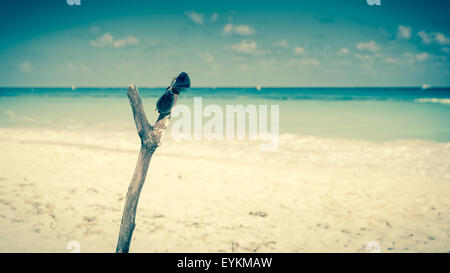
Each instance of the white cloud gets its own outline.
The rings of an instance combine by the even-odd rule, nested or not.
[[[372,57],[370,55],[366,54],[361,54],[357,53],[356,52],[355,57],[358,59],[362,61],[368,61],[372,60]]]
[[[274,44],[274,46],[286,48],[289,46],[288,42],[285,40],[281,40],[277,42]]]
[[[433,42],[435,42],[441,45],[445,45],[450,44],[450,38],[448,38],[442,33],[427,33],[424,31],[419,31],[418,34],[424,44],[430,44]]]
[[[196,54],[205,62],[210,64],[211,65],[210,67],[215,70],[220,70],[224,67],[220,64],[215,62],[215,58],[209,52],[205,52],[203,53],[201,52]]]
[[[390,57],[388,57],[384,60],[388,63],[390,63],[394,64],[398,63],[398,60],[394,58]]]
[[[248,54],[252,54],[257,53],[257,47],[255,42],[251,40],[247,41],[248,40],[242,40],[239,44],[235,44],[231,46],[232,49],[238,52]]]
[[[346,47],[342,48],[338,51],[339,56],[340,55],[345,55],[349,54],[349,52],[348,48],[344,48]]]
[[[403,54],[404,59],[406,59],[407,63],[409,63],[411,65],[415,64],[416,61],[415,58],[414,54],[410,52],[407,52]]]
[[[372,65],[374,61],[373,60],[374,57],[372,55],[366,54],[362,54],[356,53],[355,56],[360,62],[361,60],[361,66],[365,68],[370,68]]]
[[[445,45],[450,44],[450,38],[447,38],[444,34],[440,33],[436,33],[435,36],[436,41],[440,44],[443,45]]]
[[[430,57],[428,53],[424,52],[424,53],[417,54],[416,56],[417,60],[422,61],[424,61]]]
[[[403,54],[403,55],[407,62],[412,65],[416,63],[416,61],[418,61],[422,62],[427,60],[431,58],[432,56],[429,54],[425,52],[420,53],[416,54],[409,52],[407,52]]]
[[[96,38],[96,40],[92,40],[91,39],[90,44],[95,47],[105,47],[120,48],[124,47],[128,45],[135,45],[139,43],[139,39],[133,36],[129,36],[125,37],[122,39],[114,39],[114,37],[109,33],[105,33],[105,34]]]
[[[216,22],[218,20],[219,16],[217,12],[214,12],[211,16],[210,21],[212,22]]]
[[[192,21],[196,24],[203,24],[204,20],[203,18],[203,14],[198,13],[194,11],[185,11],[185,15]]]
[[[404,39],[410,39],[411,37],[411,27],[404,26],[399,24],[397,34],[397,38]]]
[[[369,51],[373,52],[378,51],[380,47],[375,43],[376,42],[372,40],[368,42],[362,42],[357,44],[356,46],[358,50],[365,51]]]
[[[255,32],[250,26],[246,25],[234,25],[230,23],[224,26],[222,33],[222,35],[227,35],[236,34],[242,36],[249,36],[254,34]]]
[[[320,62],[316,59],[312,58],[303,58],[300,60],[300,64],[305,65],[311,65],[316,67],[320,66]]]
[[[198,53],[199,57],[204,61],[208,63],[214,63],[214,57],[208,52],[204,52],[206,53]]]
[[[298,46],[297,45],[294,49],[294,53],[298,55],[301,55],[305,53],[305,51],[302,47]]]
[[[301,59],[293,58],[289,60],[287,64],[289,66],[296,66],[301,65],[311,67],[318,67],[320,66],[320,62],[316,59],[312,58],[303,58]]]
[[[29,72],[33,71],[34,68],[33,67],[31,63],[27,61],[21,63],[20,62],[19,67],[22,72]]]
[[[73,72],[80,71],[85,72],[89,71],[89,67],[85,65],[78,65],[80,66],[75,65],[71,62],[66,62],[66,68],[71,71]]]
[[[431,38],[425,31],[422,31],[418,32],[419,37],[421,38],[423,43],[428,44],[432,43],[431,42]]]

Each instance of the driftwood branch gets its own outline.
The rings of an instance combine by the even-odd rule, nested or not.
[[[116,250],[117,253],[128,253],[135,225],[135,219],[140,192],[144,184],[151,158],[157,147],[159,146],[161,137],[167,127],[171,115],[159,116],[155,125],[151,126],[147,119],[139,93],[135,85],[130,85],[127,92],[132,110],[137,131],[141,141],[141,146],[135,170],[127,193]]]

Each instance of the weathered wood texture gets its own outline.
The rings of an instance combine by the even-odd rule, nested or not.
[[[141,141],[141,146],[135,170],[127,192],[125,204],[120,228],[118,241],[116,249],[116,253],[128,253],[135,225],[135,219],[140,193],[145,181],[146,176],[152,156],[156,149],[159,145],[161,137],[167,127],[171,115],[159,116],[155,125],[151,126],[148,122],[138,90],[134,84],[129,86],[127,93],[132,110],[137,131]]]

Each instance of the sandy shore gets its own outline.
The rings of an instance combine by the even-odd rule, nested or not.
[[[450,145],[446,143],[407,141],[381,143],[356,141],[324,140],[286,136],[280,142],[280,149],[275,152],[261,152],[258,145],[244,143],[175,142],[168,140],[160,147],[152,160],[148,177],[140,198],[136,226],[131,247],[134,252],[368,252],[366,245],[372,241],[379,243],[382,252],[449,252],[450,246]],[[63,141],[67,137],[46,141],[13,131],[1,131],[0,139],[0,252],[70,252],[65,248],[69,241],[79,241],[82,252],[114,252],[126,191],[134,169],[138,152],[137,136],[131,140],[129,146],[106,144],[115,142],[111,139],[92,137],[92,143]]]

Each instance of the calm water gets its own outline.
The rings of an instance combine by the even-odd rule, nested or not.
[[[193,107],[193,96],[202,96],[204,108],[207,104],[217,104],[225,109],[225,105],[230,104],[280,105],[280,133],[285,133],[333,138],[361,139],[365,140],[382,141],[406,139],[417,139],[444,142],[450,141],[450,89],[446,88],[421,90],[421,88],[263,88],[259,91],[254,88],[193,88],[184,93],[177,103]],[[81,88],[74,90],[70,88],[0,88],[0,127],[49,128],[71,130],[107,130],[118,131],[135,130],[125,88]],[[151,120],[156,118],[155,105],[157,99],[165,88],[140,88],[146,110]]]

